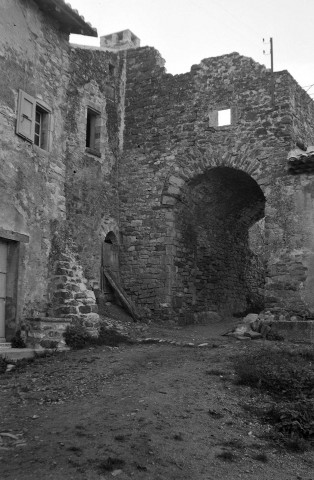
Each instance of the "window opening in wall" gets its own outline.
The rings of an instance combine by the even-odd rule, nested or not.
[[[122,41],[123,39],[123,32],[119,32],[117,35],[117,37],[118,41]]]
[[[231,125],[231,109],[226,109],[218,111],[218,126],[222,126]]]
[[[100,154],[100,113],[90,108],[87,108],[86,136],[86,146],[91,152],[89,153]]]
[[[115,72],[115,67],[114,65],[109,63],[109,74],[110,76],[114,76]]]
[[[43,149],[48,149],[48,128],[49,114],[47,111],[37,104],[35,109],[34,140],[34,144],[38,146]]]

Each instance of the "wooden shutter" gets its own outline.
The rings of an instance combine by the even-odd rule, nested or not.
[[[34,131],[35,117],[36,103],[35,99],[26,93],[19,89],[19,98],[17,120],[16,133],[29,141],[33,143],[34,139]]]

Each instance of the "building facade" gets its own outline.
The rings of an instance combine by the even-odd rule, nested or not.
[[[287,71],[275,73],[272,81],[270,72],[252,60],[235,53],[204,60],[185,74],[174,76],[166,73],[163,59],[153,47],[140,47],[139,39],[129,30],[101,37],[99,48],[77,46],[69,44],[69,34],[97,35],[91,26],[62,0],[13,0],[0,7],[0,156],[1,160],[0,177],[0,339],[7,342],[21,326],[28,331],[29,340],[44,346],[62,342],[62,331],[69,322],[81,320],[92,330],[96,330],[98,321],[96,297],[101,286],[110,293],[100,273],[103,267],[111,269],[142,314],[159,320],[170,319],[183,323],[199,321],[209,312],[230,315],[266,309],[288,316],[314,318],[314,260],[313,177],[310,169],[291,169],[287,159],[290,151],[300,148],[295,155],[311,162],[310,145],[314,144],[314,103]]]

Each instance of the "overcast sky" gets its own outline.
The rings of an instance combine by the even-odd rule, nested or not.
[[[306,91],[314,81],[314,0],[87,0],[69,0],[70,4],[96,28],[99,36],[129,29],[141,39],[141,46],[154,46],[166,61],[166,70],[172,74],[188,72],[193,64],[199,63],[202,59],[236,51],[270,67],[269,43],[263,44],[263,37],[267,43],[273,36],[274,52],[274,71],[287,69]],[[99,39],[74,35],[70,37],[72,42],[99,46]],[[314,85],[308,91],[314,99]],[[264,49],[268,55],[263,55]]]

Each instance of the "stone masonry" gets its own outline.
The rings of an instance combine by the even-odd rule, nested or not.
[[[252,60],[236,53],[204,60],[187,74],[173,76],[166,73],[162,59],[156,50],[146,47],[128,51],[124,150],[121,162],[121,230],[124,240],[121,256],[121,272],[126,288],[139,303],[148,305],[158,318],[175,318],[183,322],[192,321],[199,312],[216,311],[225,314],[242,314],[249,311],[260,311],[265,307],[275,312],[292,312],[310,319],[314,314],[314,298],[312,294],[313,260],[313,225],[311,217],[313,183],[310,175],[294,177],[287,171],[287,155],[297,142],[313,144],[314,111],[313,102],[286,71],[275,73],[275,106],[271,105],[270,72]],[[218,126],[219,111],[231,109],[231,124]]]
[[[61,0],[13,0],[0,6],[0,147],[0,241],[7,252],[6,291],[4,299],[5,337],[8,341],[21,326],[29,331],[29,341],[46,345],[52,342],[62,345],[62,333],[68,322],[83,321],[94,334],[99,322],[96,298],[105,281],[99,276],[104,263],[104,240],[115,237],[115,263],[112,267],[126,292],[141,311],[158,321],[169,320],[186,323],[220,315],[241,315],[266,309],[285,318],[292,315],[305,320],[314,318],[314,271],[313,168],[300,168],[299,158],[291,164],[291,152],[298,148],[305,152],[314,144],[314,103],[287,71],[274,73],[274,105],[271,100],[271,73],[263,66],[237,53],[205,59],[186,73],[174,76],[167,74],[162,56],[153,47],[140,47],[140,40],[129,30],[101,37],[100,47],[85,47],[69,44],[69,33],[97,34],[80,16]],[[222,121],[222,114],[227,114],[228,120]]]

